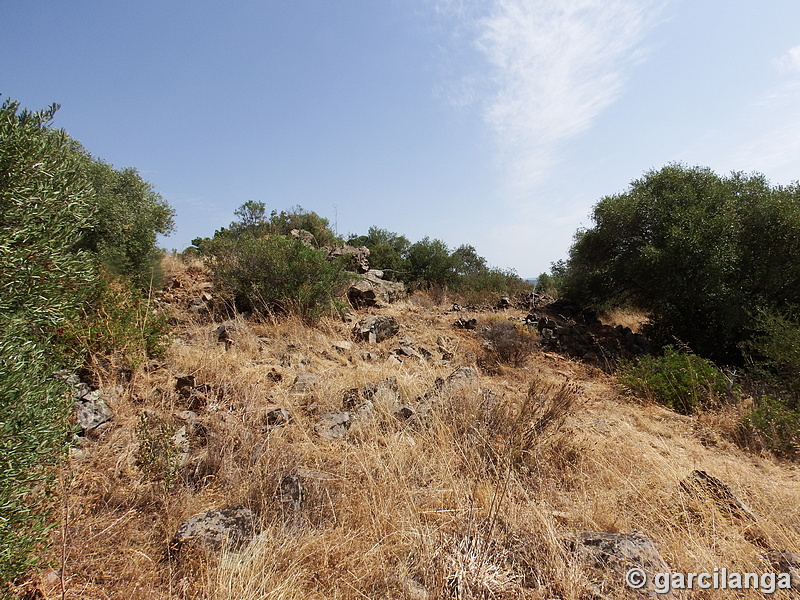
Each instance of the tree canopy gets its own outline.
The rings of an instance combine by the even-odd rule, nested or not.
[[[601,199],[593,211],[594,226],[577,232],[566,265],[561,266],[563,294],[590,305],[628,304],[647,311],[651,317],[651,333],[665,342],[678,337],[700,354],[725,362],[741,361],[741,343],[754,333],[754,315],[760,310],[785,310],[800,302],[800,186],[771,186],[763,175],[736,173],[722,177],[705,168],[672,164],[632,182],[626,192]]]

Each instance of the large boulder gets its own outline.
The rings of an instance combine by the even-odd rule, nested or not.
[[[406,293],[406,288],[403,283],[388,281],[382,279],[382,272],[375,270],[369,270],[356,282],[352,284],[348,292],[348,297],[352,305],[356,308],[361,308],[367,306],[374,306],[380,302],[391,303],[403,297]]]
[[[353,330],[353,334],[356,339],[360,341],[367,341],[371,343],[379,343],[399,333],[400,325],[393,317],[371,315],[359,321],[355,326]]]
[[[364,246],[356,248],[357,247],[347,245],[335,248],[329,251],[329,260],[333,260],[342,256],[351,256],[356,272],[361,273],[366,273],[370,271],[369,260],[370,252],[368,248]]]

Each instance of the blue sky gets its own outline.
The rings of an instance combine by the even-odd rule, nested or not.
[[[533,277],[566,255],[575,229],[590,225],[590,208],[603,196],[624,191],[631,180],[673,161],[710,167],[719,173],[759,171],[777,185],[800,180],[800,4],[795,0],[702,2],[683,0],[276,0],[226,2],[143,0],[133,2],[1,0],[0,33],[6,55],[0,67],[0,92],[30,109],[62,104],[55,120],[94,155],[118,167],[135,167],[176,210],[177,231],[160,245],[181,250],[196,236],[207,236],[233,219],[233,211],[247,200],[257,200],[278,211],[298,205],[328,218],[341,235],[364,233],[372,225],[398,232],[415,241],[427,235],[453,247],[469,242],[492,264]]]

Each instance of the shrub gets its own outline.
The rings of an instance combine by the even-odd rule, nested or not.
[[[235,240],[215,240],[211,258],[212,275],[216,284],[232,301],[237,310],[254,312],[261,315],[276,313],[294,313],[307,320],[316,320],[326,311],[340,310],[344,307],[340,300],[351,277],[343,267],[341,261],[328,261],[326,251],[308,247],[299,239],[275,235],[260,238],[244,235]]]
[[[618,377],[624,389],[640,397],[656,400],[682,414],[690,414],[698,408],[718,403],[720,399],[729,393],[729,382],[713,363],[696,355],[678,352],[671,345],[664,348],[664,355],[660,357],[646,356],[639,359],[638,363],[621,362]]]
[[[523,324],[505,320],[492,322],[481,330],[481,335],[486,343],[485,348],[489,363],[494,365],[507,364],[514,366],[519,366],[528,358],[537,346],[536,336]]]
[[[110,361],[123,368],[133,368],[150,357],[162,356],[166,349],[165,340],[169,328],[165,317],[154,312],[148,298],[142,298],[131,282],[110,276],[106,271],[100,270],[90,299],[82,308],[79,318],[54,330],[53,340],[65,355],[73,355],[79,361],[86,364],[97,364],[97,357],[102,357],[104,362]]]
[[[800,401],[800,323],[798,322],[796,309],[791,311],[762,310],[756,312],[752,325],[756,332],[747,344],[747,349],[751,353],[752,365],[751,370],[755,378],[770,388],[793,407],[797,408]]]
[[[755,408],[743,418],[739,430],[739,436],[746,446],[756,449],[766,449],[778,456],[790,459],[796,459],[800,454],[800,411],[789,407],[779,399],[764,394],[757,400]]]

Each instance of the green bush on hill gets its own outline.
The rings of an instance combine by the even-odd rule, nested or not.
[[[251,311],[263,316],[275,313],[293,313],[313,322],[326,312],[337,311],[343,307],[338,302],[343,295],[351,276],[344,268],[343,259],[329,261],[327,251],[310,247],[299,239],[280,235],[270,235],[258,237],[246,234],[234,239],[217,238],[211,246],[208,256],[215,284],[238,311]]]
[[[8,595],[7,584],[38,564],[51,520],[51,492],[55,469],[64,457],[72,436],[68,419],[71,400],[64,382],[53,377],[59,368],[77,369],[95,354],[119,347],[110,330],[126,327],[131,343],[122,350],[126,356],[157,349],[159,330],[143,312],[135,294],[128,289],[122,295],[126,301],[109,293],[109,284],[101,274],[100,264],[117,262],[118,270],[141,284],[150,278],[155,254],[155,231],[167,229],[171,223],[171,210],[158,200],[132,170],[118,173],[90,158],[65,132],[48,127],[58,106],[37,113],[21,110],[18,103],[7,99],[0,108],[0,454],[3,458],[0,483],[0,594]],[[157,220],[141,214],[122,216],[113,223],[104,222],[112,205],[116,209],[158,213]],[[101,195],[96,187],[98,170],[120,185]],[[129,256],[128,262],[111,258]]]
[[[678,352],[672,346],[667,346],[662,357],[644,356],[637,363],[621,362],[618,374],[619,380],[623,387],[638,396],[655,400],[682,414],[691,414],[697,409],[717,404],[729,394],[729,382],[712,362],[697,355]]]
[[[762,175],[736,173],[724,178],[707,169],[674,164],[649,173],[632,183],[627,192],[603,198],[593,209],[594,227],[578,231],[563,273],[562,294],[587,305],[631,305],[649,313],[653,326],[649,334],[667,344],[676,337],[702,356],[724,363],[742,363],[741,345],[752,333],[753,317],[759,309],[781,309],[800,302],[800,185],[771,187]]]

